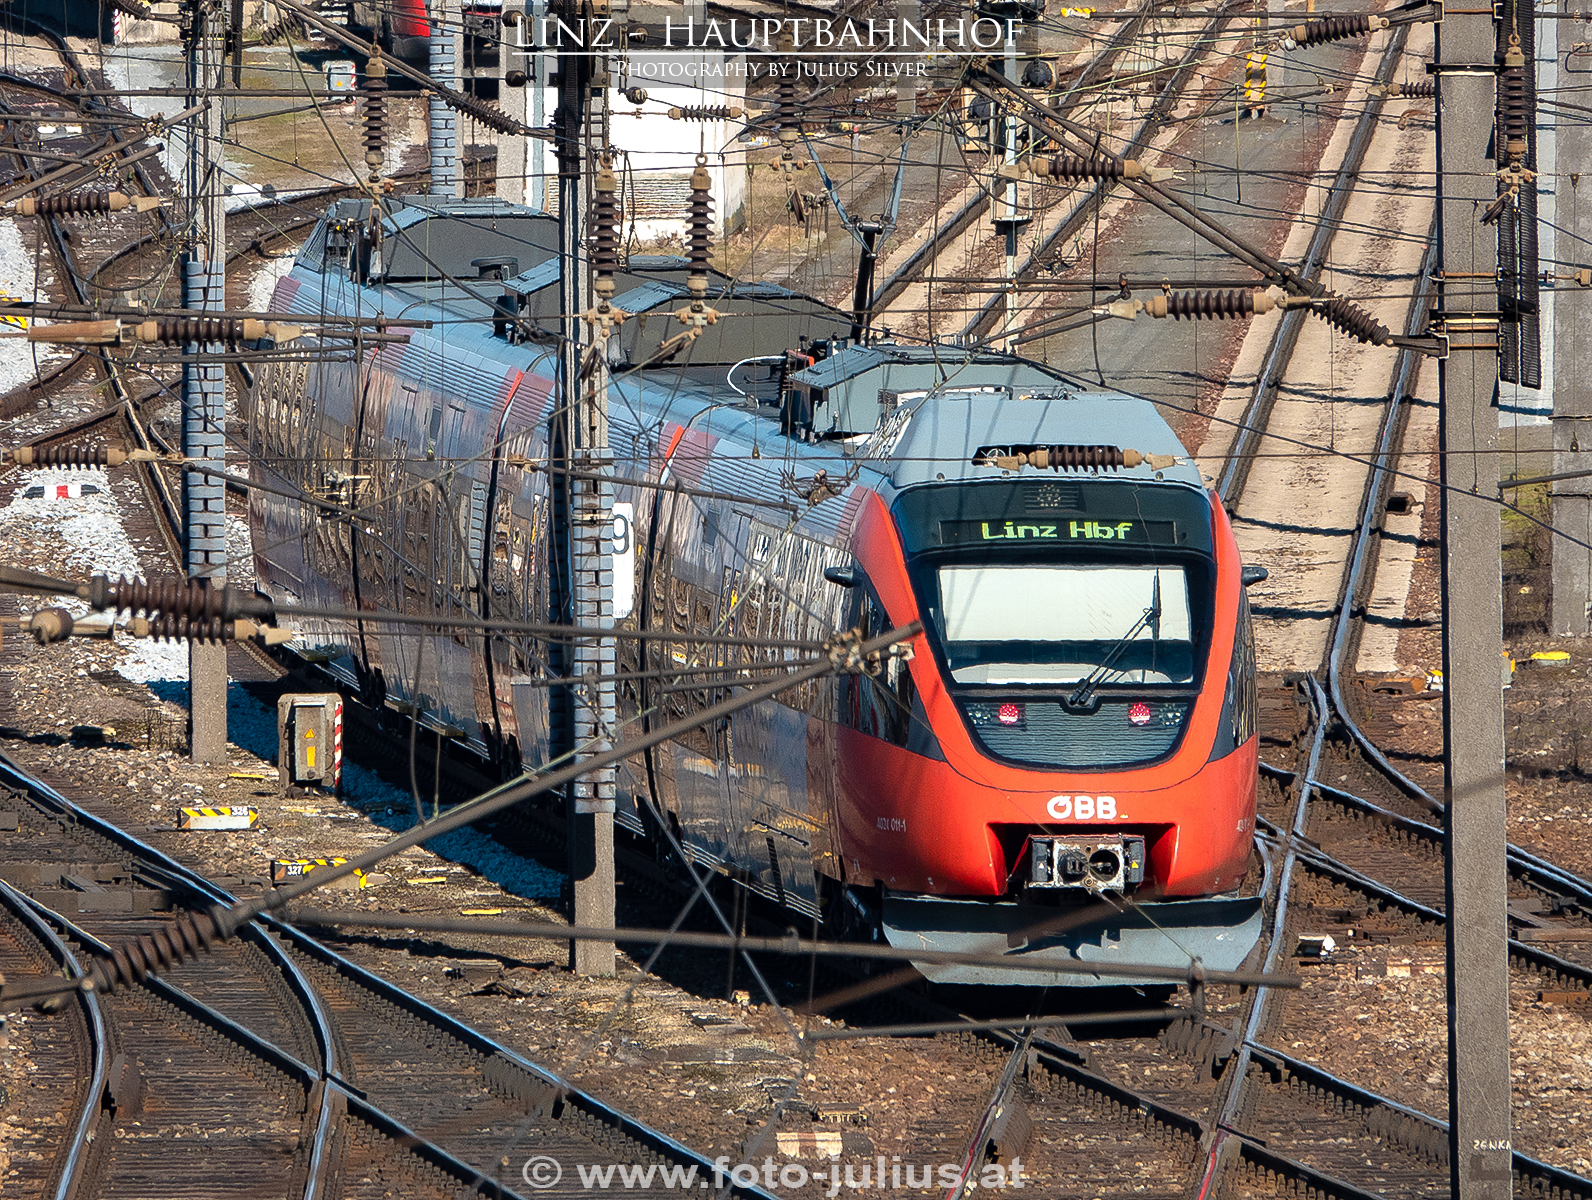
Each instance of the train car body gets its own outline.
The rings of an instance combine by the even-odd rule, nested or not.
[[[816,641],[848,627],[872,633],[920,619],[925,632],[873,673],[815,682],[634,757],[619,770],[618,822],[658,842],[666,825],[691,857],[845,933],[924,948],[999,950],[1022,967],[921,967],[943,982],[1053,985],[1123,981],[1025,968],[1064,958],[1235,967],[1257,942],[1260,901],[1238,895],[1251,854],[1257,774],[1253,649],[1236,545],[1226,518],[1152,403],[1118,394],[1081,392],[1035,362],[944,347],[844,344],[850,316],[775,286],[717,284],[718,323],[671,359],[658,358],[686,296],[683,260],[631,259],[612,303],[632,315],[610,342],[616,615],[624,628]],[[341,361],[285,362],[262,369],[250,395],[251,519],[258,584],[282,602],[537,621],[555,620],[567,570],[549,550],[558,497],[547,468],[557,347],[534,330],[558,315],[554,221],[499,202],[418,199],[397,204],[378,247],[359,244],[367,210],[350,201],[329,212],[278,289],[274,311],[430,319],[432,329],[391,329]],[[302,629],[293,646],[373,702],[400,705],[513,772],[543,765],[556,748],[547,645],[525,635],[420,636],[388,626],[330,622]],[[693,649],[684,641],[621,642],[620,719],[640,727],[696,712],[732,694],[725,671],[755,672],[794,650]],[[1016,465],[1035,448],[1084,446],[1093,465],[1061,472]],[[494,316],[495,293],[533,329],[528,339]],[[1134,448],[1151,458],[1117,467],[1104,444]],[[715,687],[692,685],[698,667],[720,668]]]

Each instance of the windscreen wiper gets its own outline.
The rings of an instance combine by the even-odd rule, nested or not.
[[[1113,646],[1101,662],[1086,675],[1062,704],[1069,710],[1086,709],[1091,705],[1095,691],[1115,662],[1141,631],[1148,626],[1152,628],[1152,640],[1158,642],[1162,609],[1158,570],[1154,576],[1151,603],[1134,624]]]

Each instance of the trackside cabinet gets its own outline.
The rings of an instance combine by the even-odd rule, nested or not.
[[[279,777],[282,789],[313,787],[336,793],[341,790],[343,701],[338,693],[290,694],[281,696],[278,701]]]

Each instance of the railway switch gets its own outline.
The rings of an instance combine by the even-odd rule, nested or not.
[[[311,786],[337,793],[341,783],[343,700],[338,693],[284,695],[278,700],[279,777],[283,791]]]

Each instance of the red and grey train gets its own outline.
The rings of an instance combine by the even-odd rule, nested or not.
[[[621,627],[800,641],[859,626],[868,634],[919,620],[924,632],[871,674],[812,683],[634,757],[620,769],[618,822],[643,839],[669,825],[688,854],[796,911],[910,948],[987,949],[993,940],[1014,967],[921,965],[926,976],[951,983],[1118,984],[1118,978],[1027,969],[1059,958],[1236,968],[1259,938],[1260,900],[1241,894],[1251,856],[1258,770],[1254,649],[1238,549],[1225,514],[1150,401],[1079,389],[1042,365],[1009,356],[947,347],[847,344],[850,316],[780,287],[716,280],[718,321],[683,346],[673,314],[688,302],[683,259],[631,258],[612,304],[632,315],[609,340],[617,614]],[[282,602],[548,621],[562,570],[550,547],[549,423],[556,404],[553,330],[559,309],[555,222],[498,201],[397,201],[373,252],[364,204],[343,202],[329,211],[278,288],[273,310],[430,319],[431,329],[395,329],[353,358],[264,366],[247,404],[252,470],[251,522],[258,584]],[[293,646],[375,702],[405,705],[512,772],[548,761],[551,734],[547,645],[524,635],[407,637],[377,625],[330,622],[302,632]],[[794,651],[724,650],[713,660],[684,640],[621,643],[620,718],[687,715],[735,692],[672,669],[707,665],[752,671]],[[348,521],[324,501],[357,508]]]

